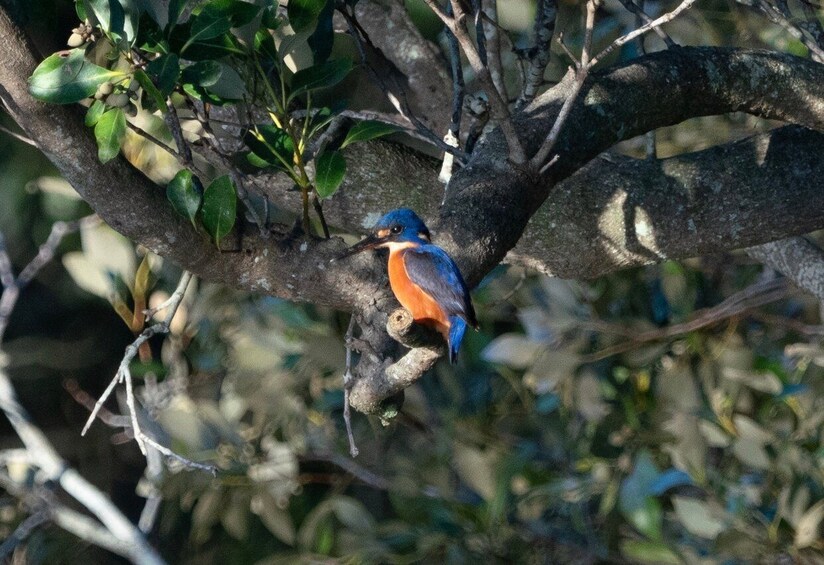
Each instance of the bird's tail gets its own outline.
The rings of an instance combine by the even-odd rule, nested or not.
[[[454,364],[456,361],[458,352],[467,327],[466,321],[462,318],[458,316],[449,316],[450,325],[448,343],[450,363]]]

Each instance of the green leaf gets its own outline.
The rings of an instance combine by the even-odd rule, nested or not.
[[[289,22],[294,31],[298,33],[314,26],[326,4],[326,0],[290,0],[287,6],[287,13]]]
[[[107,111],[100,117],[95,126],[94,131],[98,146],[98,155],[101,162],[106,163],[118,155],[122,141],[126,133],[126,121],[125,114],[122,108],[112,108]]]
[[[204,192],[202,210],[202,220],[205,228],[218,246],[221,239],[229,233],[234,225],[236,218],[237,197],[234,185],[228,175],[224,175],[214,180]]]
[[[53,54],[38,65],[29,80],[29,92],[36,99],[47,102],[61,104],[74,103],[93,95],[100,84],[126,75],[122,72],[109,70],[94,64],[86,60],[83,49],[80,48]]]
[[[182,73],[182,80],[184,84],[191,84],[198,87],[208,87],[214,85],[220,77],[222,70],[221,65],[215,61],[208,60],[198,62],[185,68]]]
[[[209,91],[214,94],[225,100],[241,100],[247,93],[246,86],[243,80],[237,72],[229,65],[222,63],[218,63],[220,72],[215,83],[208,87]]]
[[[216,16],[220,15],[229,19],[232,27],[237,28],[250,23],[258,14],[261,10],[260,6],[253,3],[240,0],[212,0],[203,8],[203,12],[211,13]]]
[[[675,553],[662,543],[642,540],[626,540],[621,545],[621,553],[628,559],[634,562],[647,563],[658,565],[678,565],[682,562],[676,553]]]
[[[261,25],[266,28],[272,30],[278,29],[282,25],[283,21],[277,14],[277,6],[268,6],[264,8],[261,21]]]
[[[229,65],[213,61],[201,61],[184,70],[182,78],[184,92],[195,98],[216,105],[221,105],[229,101],[242,99],[247,93],[245,83],[238,73]]]
[[[166,107],[166,99],[145,71],[137,69],[134,74],[134,78],[141,86],[146,94],[150,99],[153,105],[165,113]]]
[[[133,42],[136,36],[137,26],[139,19],[139,10],[134,2],[121,3],[117,0],[83,0],[87,15],[93,15],[92,20],[96,20],[105,31],[129,44]]]
[[[169,21],[170,2],[167,0],[142,0],[142,6],[147,14],[158,26],[161,30],[166,27]]]
[[[229,18],[222,14],[207,10],[203,10],[200,14],[192,18],[189,38],[181,49],[181,53],[185,51],[193,42],[215,38],[229,31],[231,27],[231,22]]]
[[[286,170],[290,170],[294,159],[294,145],[289,135],[283,130],[271,125],[259,126],[245,135],[244,141],[257,159],[250,159],[251,163],[257,166],[261,166],[260,162]]]
[[[165,107],[165,98],[169,96],[176,85],[180,72],[179,57],[175,54],[172,53],[163,55],[152,61],[146,67],[146,72],[152,80],[163,97]]]
[[[186,4],[186,0],[170,0],[168,3],[168,16],[167,18],[169,31],[178,24],[180,16]]]
[[[660,541],[662,535],[663,513],[660,502],[652,495],[653,485],[660,475],[649,453],[644,450],[637,455],[633,472],[622,482],[619,495],[619,508],[629,522],[649,538]]]
[[[170,202],[177,213],[186,218],[191,222],[193,226],[196,226],[196,215],[200,207],[203,200],[203,189],[199,179],[195,176],[187,169],[183,169],[177,173],[167,186],[167,197]]]
[[[303,93],[322,88],[326,88],[336,85],[346,77],[352,69],[352,62],[348,59],[337,59],[304,69],[295,73],[292,79],[292,92],[289,98],[293,98]]]
[[[88,109],[85,118],[85,124],[87,127],[91,127],[95,125],[106,110],[106,107],[102,100],[95,100],[92,105]]]
[[[713,513],[710,506],[707,502],[698,499],[675,496],[671,498],[676,515],[683,526],[693,535],[713,540],[726,528],[725,522]]]
[[[185,60],[200,61],[210,59],[217,59],[229,55],[246,55],[246,49],[240,46],[231,34],[225,33],[208,39],[198,38],[191,39],[190,22],[179,25],[169,39],[171,51],[182,54],[185,50]]]
[[[342,149],[354,142],[371,140],[376,138],[400,131],[402,130],[397,126],[378,121],[370,120],[366,120],[358,123],[350,129],[340,147]]]
[[[318,22],[314,31],[307,41],[311,49],[314,56],[314,63],[318,64],[326,61],[331,54],[334,41],[333,16],[334,16],[334,2],[327,1],[318,18]]]
[[[318,194],[322,198],[327,198],[333,195],[339,187],[345,175],[346,169],[346,161],[342,155],[338,152],[329,152],[322,154],[316,158],[315,167],[316,167],[315,184]]]

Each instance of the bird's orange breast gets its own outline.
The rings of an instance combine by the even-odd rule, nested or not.
[[[403,307],[409,310],[416,322],[435,327],[438,331],[446,336],[450,326],[449,320],[437,302],[409,278],[405,265],[403,257],[406,247],[399,246],[390,250],[388,265],[388,272],[391,289]]]

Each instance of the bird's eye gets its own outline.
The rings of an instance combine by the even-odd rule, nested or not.
[[[397,234],[401,233],[402,229],[401,226],[395,225],[397,226],[393,226],[390,231],[391,231],[392,234]]]

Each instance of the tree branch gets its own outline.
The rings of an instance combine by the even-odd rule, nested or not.
[[[745,250],[749,256],[780,272],[789,278],[801,288],[813,294],[820,302],[824,303],[824,251],[810,240],[800,237],[794,237],[749,248]]]
[[[723,252],[805,233],[824,227],[824,196],[821,192],[824,164],[820,156],[824,148],[824,134],[794,126],[788,126],[736,142],[660,160],[648,159],[638,160],[612,155],[598,158],[558,185],[543,207],[535,214],[509,259],[529,266],[547,274],[570,278],[592,278],[624,268],[662,261]]]
[[[765,51],[683,47],[642,57],[589,75],[552,150],[559,157],[545,175],[536,175],[511,164],[508,144],[499,129],[488,134],[479,142],[468,165],[453,174],[446,200],[435,222],[430,221],[436,241],[452,253],[471,285],[476,284],[518,244],[529,220],[555,190],[547,205],[548,215],[535,218],[532,229],[547,230],[532,248],[528,240],[520,248],[520,261],[563,276],[592,276],[630,265],[753,245],[821,227],[824,203],[818,193],[788,193],[786,176],[810,185],[822,166],[810,156],[821,154],[821,136],[797,128],[770,135],[749,149],[727,147],[674,160],[646,164],[598,161],[577,174],[592,159],[619,141],[696,116],[741,111],[824,130],[824,66],[796,57]],[[43,149],[89,204],[116,229],[205,279],[294,300],[356,310],[363,331],[362,338],[375,351],[361,355],[351,401],[356,408],[379,406],[379,395],[364,391],[387,391],[397,383],[412,383],[438,356],[415,348],[394,365],[390,359],[396,343],[385,335],[386,316],[396,304],[386,287],[385,266],[374,256],[357,257],[345,262],[328,262],[342,249],[341,241],[296,240],[286,232],[269,240],[241,230],[237,253],[221,253],[181,218],[175,215],[162,192],[120,158],[102,166],[96,161],[96,147],[78,115],[70,108],[41,105],[28,95],[25,81],[37,62],[33,50],[1,8],[0,31],[8,47],[0,52],[0,94],[12,116]],[[386,210],[403,203],[433,219],[441,192],[433,189],[437,172],[427,159],[419,159],[420,167],[404,163],[413,152],[392,147],[384,152],[395,158],[352,159],[349,178],[361,178],[359,185],[347,184],[325,206],[333,225],[360,232]],[[565,79],[512,117],[527,154],[534,154],[557,117],[574,84]],[[757,166],[748,176],[771,179],[777,189],[771,192],[765,187],[751,198],[736,174],[723,166],[731,154],[741,167]],[[697,191],[700,197],[676,191],[670,197],[646,185],[641,174],[652,174],[649,182],[666,180],[668,187]],[[647,206],[653,235],[651,251],[649,237],[636,228],[635,218]],[[629,226],[644,243],[640,251],[637,242],[623,234],[608,241],[600,233],[613,234],[615,226]],[[796,222],[783,221],[775,210],[800,211]],[[380,142],[351,147],[352,152],[390,146]],[[796,151],[797,166],[778,146],[784,144]],[[285,192],[273,195],[289,209],[294,205]],[[713,159],[722,163],[694,170],[692,160],[704,167]],[[637,195],[638,201],[622,200],[621,193]],[[771,143],[771,135],[784,135],[782,143]],[[584,191],[569,200],[567,189]],[[656,207],[671,197],[672,208]],[[569,234],[557,233],[557,226],[567,226]],[[412,169],[412,189],[404,177]],[[575,183],[588,178],[590,189]],[[569,178],[565,191],[555,189]]]

